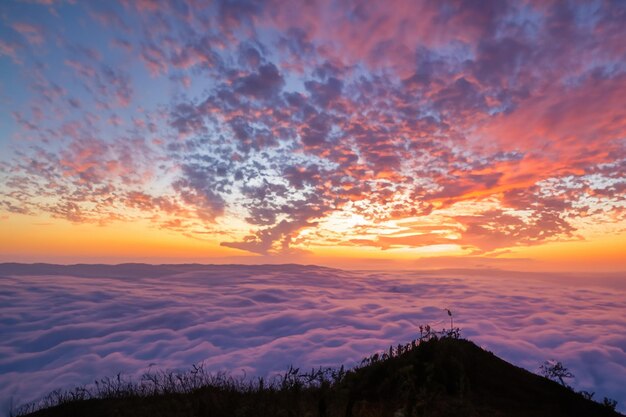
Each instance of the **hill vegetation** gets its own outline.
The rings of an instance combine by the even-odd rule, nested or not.
[[[426,327],[418,340],[391,348],[386,352],[373,354],[354,369],[322,368],[303,371],[294,367],[272,380],[235,378],[223,373],[207,373],[200,364],[185,372],[156,372],[145,374],[138,382],[119,377],[102,379],[89,388],[83,387],[70,391],[54,392],[44,399],[18,409],[16,415],[38,417],[79,416],[205,416],[222,417],[243,416],[316,416],[323,417],[378,416],[382,417],[419,416],[501,416],[568,417],[619,416],[610,400],[602,404],[591,401],[589,393],[577,393],[567,386],[511,365],[467,340],[459,339],[458,329],[438,335]]]

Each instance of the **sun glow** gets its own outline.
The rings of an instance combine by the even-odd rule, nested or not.
[[[7,111],[0,114],[0,218],[2,259],[162,259],[316,263],[347,257],[423,262],[438,257],[446,264],[514,262],[563,265],[626,266],[623,238],[626,228],[625,161],[626,155],[626,68],[623,63],[624,26],[615,3],[567,4],[568,12],[538,3],[497,2],[497,7],[479,2],[460,5],[406,0],[394,0],[393,4],[366,2],[356,8],[340,2],[330,7],[324,2],[267,4],[249,7],[217,1],[201,9],[127,2],[81,5],[71,2],[7,4],[0,25],[0,88]],[[600,242],[615,245],[602,252]],[[86,35],[85,25],[99,29]]]

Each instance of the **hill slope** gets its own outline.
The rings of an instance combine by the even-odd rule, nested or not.
[[[620,416],[607,407],[584,398],[580,395],[554,382],[512,365],[466,340],[443,338],[429,340],[384,360],[379,360],[377,356],[358,369],[330,374],[309,374],[309,378],[294,371],[285,375],[279,383],[267,386],[260,380],[247,386],[224,381],[183,393],[144,395],[122,390],[109,394],[107,398],[72,401],[29,414],[34,417],[79,416],[318,416],[382,416],[495,416],[573,417]]]

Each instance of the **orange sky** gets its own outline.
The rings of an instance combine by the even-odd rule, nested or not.
[[[68,264],[79,263],[114,263],[137,262],[160,263],[297,263],[313,264],[350,269],[412,269],[453,268],[493,268],[530,271],[586,271],[609,272],[626,270],[625,235],[594,236],[593,238],[518,247],[493,255],[468,255],[467,251],[453,245],[440,245],[418,248],[399,248],[383,250],[378,248],[355,246],[312,245],[307,247],[309,252],[297,254],[256,255],[250,256],[238,250],[221,246],[218,239],[200,240],[169,231],[164,231],[139,223],[118,223],[101,226],[90,224],[68,224],[65,220],[49,219],[41,222],[29,216],[13,215],[3,217],[0,223],[4,238],[0,240],[0,262],[44,262]]]
[[[190,13],[167,2],[160,7],[140,2],[12,4],[5,7],[0,18],[0,105],[9,111],[0,112],[0,259],[4,261],[93,262],[298,262],[353,267],[491,267],[533,270],[626,271],[626,32],[622,10],[612,3],[488,2],[441,2],[394,0],[390,3],[309,1],[304,7],[285,0],[272,0],[257,7],[213,2]]]

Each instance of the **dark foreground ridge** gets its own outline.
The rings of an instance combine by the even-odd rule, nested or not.
[[[81,399],[80,388],[75,391],[74,398],[67,394],[53,406],[26,415],[41,417],[70,416],[209,416],[217,417],[250,416],[316,416],[323,417],[378,416],[382,417],[419,416],[501,416],[566,417],[621,416],[608,406],[592,401],[560,384],[507,363],[469,341],[452,337],[433,338],[392,349],[389,354],[377,354],[363,361],[361,366],[345,372],[343,368],[313,370],[305,374],[294,368],[272,381],[235,379],[222,374],[209,374],[197,367],[183,374],[154,374],[145,376],[141,383],[130,383],[118,378],[102,380],[98,387],[100,398]]]

